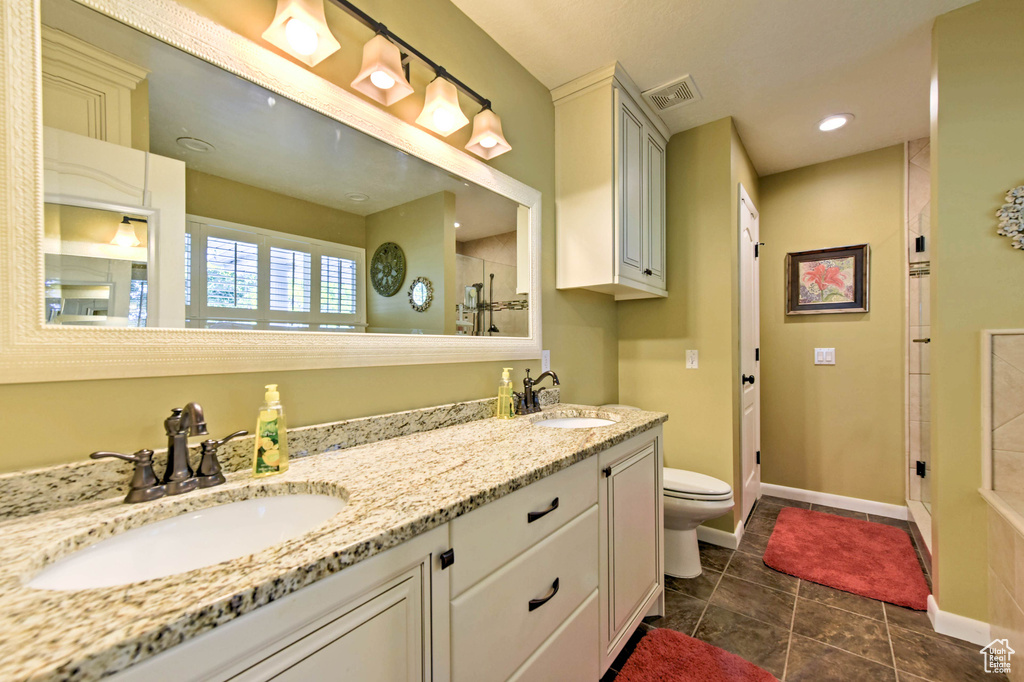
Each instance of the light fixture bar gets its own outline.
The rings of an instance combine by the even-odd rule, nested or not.
[[[475,101],[484,109],[491,109],[491,102],[472,89],[459,79],[453,76],[445,69],[391,31],[382,23],[375,20],[348,0],[329,0],[335,5],[344,10],[376,33],[383,35],[398,46],[405,52],[415,57],[434,71],[435,75],[450,82],[463,93]]]

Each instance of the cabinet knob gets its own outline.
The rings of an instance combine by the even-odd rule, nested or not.
[[[643,274],[649,276],[653,275],[653,271],[649,268],[645,269],[644,268]]]
[[[439,554],[441,569],[445,569],[453,565],[455,561],[454,549],[449,549]]]
[[[743,374],[742,377],[742,384],[746,384],[748,383],[752,385],[755,384],[756,378],[752,375],[748,375]]]
[[[550,593],[542,598],[529,600],[529,611],[532,611],[542,606],[552,599],[557,593],[559,589],[559,580],[557,577],[553,582]]]
[[[528,512],[527,518],[529,523],[532,523],[554,511],[559,508],[559,498],[556,497],[548,508],[541,511]]]

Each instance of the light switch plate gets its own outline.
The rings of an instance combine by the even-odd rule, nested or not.
[[[835,365],[835,348],[815,348],[814,363],[816,365]]]
[[[551,367],[550,356],[550,350],[542,350],[541,365],[541,372],[550,371]]]
[[[698,350],[686,350],[686,369],[698,369]]]

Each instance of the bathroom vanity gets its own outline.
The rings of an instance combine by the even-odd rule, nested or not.
[[[536,414],[507,421],[479,418],[487,409],[468,403],[431,409],[441,416],[409,418],[418,411],[298,430],[296,441],[329,450],[359,433],[372,442],[295,459],[289,472],[273,479],[253,479],[247,470],[232,471],[223,486],[136,505],[105,498],[8,520],[9,549],[0,551],[17,585],[6,584],[0,626],[14,634],[0,646],[0,676],[21,679],[89,679],[114,673],[121,680],[379,679],[384,680],[598,680],[644,615],[663,609],[662,413],[605,410],[560,404],[548,405]],[[257,553],[202,568],[139,583],[60,592],[30,588],[26,583],[50,564],[104,538],[156,521],[234,501],[288,494],[330,495],[345,499],[342,510],[310,532]],[[547,428],[545,420],[606,419],[603,427]],[[426,429],[389,438],[388,425],[400,422]],[[226,468],[232,470],[245,459],[228,453]],[[234,450],[243,453],[252,439],[243,439]]]

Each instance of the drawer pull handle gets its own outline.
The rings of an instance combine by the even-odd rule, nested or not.
[[[559,507],[559,498],[555,497],[549,508],[542,511],[529,512],[527,516],[528,520],[528,523],[532,523],[537,520],[554,511]]]
[[[542,598],[536,599],[531,599],[529,602],[529,610],[531,612],[545,604],[556,595],[559,589],[559,580],[557,577],[553,582],[550,594]]]

